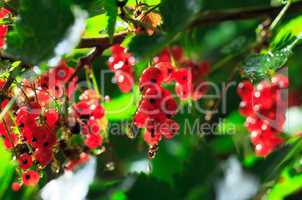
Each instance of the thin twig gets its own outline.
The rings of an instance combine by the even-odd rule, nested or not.
[[[242,20],[254,18],[272,17],[277,16],[280,11],[284,8],[283,4],[282,6],[274,7],[260,8],[246,9],[223,11],[212,11],[204,12],[206,11],[201,11],[197,18],[193,21],[189,27],[192,28],[198,26],[206,25],[211,24],[218,23],[226,21]],[[298,1],[300,2],[292,3],[287,10],[289,12],[293,13],[302,11],[302,1]]]
[[[90,38],[83,38],[80,43],[78,47],[79,48],[90,48],[97,47],[108,48],[113,44],[117,43],[121,43],[125,38],[128,34],[130,32],[121,32],[123,33],[119,33],[115,35],[114,35],[112,43],[109,37]]]

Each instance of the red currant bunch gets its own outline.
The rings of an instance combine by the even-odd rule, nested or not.
[[[112,55],[109,59],[108,61],[108,65],[111,71],[115,72],[115,79],[117,84],[121,91],[125,93],[130,92],[134,84],[133,70],[133,66],[135,63],[135,58],[129,53],[127,53],[127,49],[126,49],[122,47],[118,44],[112,46],[111,51],[112,49]]]
[[[201,62],[196,63],[191,60],[187,59],[184,55],[182,48],[178,46],[174,46],[169,49],[167,48],[163,50],[160,54],[152,59],[155,63],[160,65],[161,62],[167,63],[176,63],[177,66],[180,66],[180,68],[174,70],[170,76],[168,82],[175,81],[175,92],[178,97],[183,100],[191,99],[196,101],[200,99],[207,91],[208,87],[207,88],[207,83],[203,80],[210,72],[210,65],[207,61]]]
[[[43,169],[49,167],[53,169],[57,168],[58,173],[65,169],[71,170],[89,160],[89,154],[93,154],[93,149],[102,147],[103,139],[100,133],[105,129],[106,121],[104,117],[104,109],[100,104],[101,99],[95,90],[91,89],[86,90],[79,96],[79,101],[70,106],[66,101],[66,95],[68,99],[73,95],[77,87],[77,77],[73,78],[74,69],[67,66],[66,62],[61,62],[58,66],[34,80],[24,80],[9,88],[4,97],[2,94],[1,111],[4,117],[0,123],[0,134],[4,140],[5,147],[10,150],[18,162],[18,173],[20,180],[12,184],[12,190],[19,190],[22,185],[36,185],[39,181],[40,177],[43,173]],[[1,80],[0,87],[3,88],[7,81]],[[73,141],[76,136],[79,142],[75,144]],[[17,102],[13,101],[14,96],[18,96]],[[64,159],[57,160],[59,156]],[[7,106],[12,107],[7,110]]]
[[[146,142],[151,145],[156,145],[160,141],[162,137],[169,139],[173,138],[179,129],[179,125],[175,121],[171,119],[177,112],[178,106],[176,100],[172,96],[170,92],[162,87],[160,83],[171,81],[174,69],[170,63],[166,62],[162,62],[155,65],[144,70],[143,74],[141,75],[140,82],[140,89],[142,93],[142,98],[136,114],[134,118],[134,124],[139,128],[147,128],[144,137]]]
[[[184,55],[183,50],[181,47],[177,46],[174,46],[170,48],[171,49],[167,48],[163,49],[161,53],[153,58],[154,63],[166,62],[170,62],[171,63],[173,59],[174,60],[180,63],[182,63],[185,59]]]
[[[176,82],[175,87],[175,91],[178,96],[183,100],[189,99],[190,98],[195,101],[198,100],[207,92],[208,88],[207,83],[203,80],[206,75],[210,72],[210,66],[208,62],[202,62],[197,64],[191,61],[187,61],[183,63],[184,68],[181,68],[174,73],[174,79]]]
[[[94,90],[86,90],[80,97],[80,101],[73,106],[73,110],[69,120],[71,129],[71,132],[78,133],[80,128],[82,134],[85,138],[84,144],[89,148],[93,149],[101,146],[103,141],[101,135],[99,134],[101,130],[102,123],[102,119],[104,116],[104,109],[99,103],[100,99]]]
[[[5,38],[8,30],[8,26],[6,25],[0,25],[0,48],[2,48],[5,42]],[[7,16],[10,12],[10,11],[4,8],[0,8],[0,19],[2,19]]]
[[[284,125],[285,121],[286,102],[283,94],[282,89],[288,89],[288,77],[281,75],[276,75],[269,81],[263,81],[258,84],[254,87],[252,83],[248,81],[241,82],[238,86],[237,91],[241,98],[240,107],[240,112],[242,115],[247,117],[245,124],[246,128],[251,132],[251,141],[255,146],[255,151],[258,156],[266,157],[268,155],[281,144],[283,143],[283,139],[280,136],[280,134]]]

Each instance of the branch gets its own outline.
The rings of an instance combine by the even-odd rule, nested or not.
[[[124,32],[114,35],[112,42],[111,39],[108,37],[90,38],[83,38],[80,43],[78,48],[86,48],[99,47],[107,49],[108,48],[113,44],[117,43],[121,43],[127,35],[130,32]]]
[[[277,16],[280,11],[282,10],[284,6],[279,6],[277,7],[259,8],[234,10],[222,11],[201,11],[198,15],[196,19],[190,24],[188,28],[191,29],[195,27],[212,24],[219,23],[226,21],[237,20],[244,20],[248,19],[257,18],[270,17]],[[113,44],[122,42],[129,32],[124,32],[114,35],[112,43],[109,37],[89,38],[83,38],[80,43],[78,48],[87,48],[98,47],[98,46],[106,48],[110,47]],[[302,1],[298,1],[300,2],[292,3],[288,9],[288,11],[293,13],[297,12],[302,11]]]
[[[198,16],[191,24],[188,28],[193,28],[193,27],[205,25],[218,23],[226,21],[237,20],[243,20],[247,19],[256,18],[270,17],[277,16],[279,12],[283,9],[284,6],[277,6],[279,7],[258,8],[238,10],[220,11],[207,11],[209,12],[202,11]],[[292,12],[293,13],[302,11],[302,1],[298,1],[300,2],[292,3],[288,9],[288,12]]]

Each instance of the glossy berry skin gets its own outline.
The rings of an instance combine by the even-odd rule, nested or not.
[[[167,139],[172,139],[177,132],[178,132],[180,128],[178,123],[173,120],[169,119],[166,119],[164,123],[162,123],[161,127],[160,125],[160,130],[163,136]]]
[[[254,87],[250,82],[246,81],[243,82],[238,85],[237,91],[242,100],[240,103],[240,107],[239,110],[242,115],[247,117],[246,119],[245,126],[251,133],[251,141],[255,148],[255,152],[257,156],[263,157],[267,156],[279,146],[283,143],[283,139],[278,135],[282,132],[285,121],[285,114],[286,108],[285,101],[282,100],[282,94],[280,90],[288,88],[288,78],[282,75],[277,75],[270,81],[264,80],[258,84]]]
[[[154,67],[150,67],[146,69],[145,69],[142,74],[140,78],[139,85],[140,85],[140,89],[142,92],[149,88],[154,87],[156,87],[161,84],[164,78],[162,73],[160,69]]]
[[[0,25],[0,48],[2,48],[4,46],[5,40],[6,35],[8,31],[8,26],[6,25]],[[0,19],[4,18],[6,16],[10,13],[10,11],[4,8],[0,8]]]
[[[150,145],[154,145],[158,144],[161,139],[161,134],[157,133],[151,134],[151,133],[147,131],[147,132],[144,133],[144,139],[146,143]]]
[[[59,120],[59,116],[58,112],[54,109],[49,109],[45,114],[46,122],[49,127],[54,127],[58,121]]]
[[[105,114],[105,110],[104,109],[101,105],[96,105],[98,106],[94,106],[96,107],[92,109],[92,114],[94,118],[99,119],[103,118]]]
[[[115,76],[116,82],[122,92],[127,93],[131,91],[133,87],[134,83],[133,76],[130,74],[126,72],[124,72],[121,70],[117,70],[115,74]]]
[[[115,73],[114,77],[118,86],[122,92],[127,93],[131,91],[133,87],[134,83],[133,67],[135,63],[135,60],[133,56],[129,53],[127,53],[127,49],[124,48],[117,44],[112,46],[111,51],[112,49],[112,56],[109,58],[108,63],[109,69]]]
[[[21,187],[20,183],[16,182],[13,182],[11,186],[12,190],[16,192],[20,190],[21,188]]]
[[[285,76],[280,74],[278,74],[272,78],[272,83],[273,87],[279,88],[280,89],[287,89],[289,86],[289,82],[288,77]]]
[[[18,159],[19,167],[24,170],[30,168],[32,165],[32,159],[31,155],[30,155],[26,153],[22,154],[18,157]]]
[[[252,95],[253,95],[254,87],[251,82],[247,81],[244,81],[240,83],[239,84],[237,88],[237,92],[240,97],[245,100],[246,99],[251,99]]]
[[[171,64],[170,62],[161,62],[157,63],[154,67],[159,69],[161,72],[163,77],[163,81],[169,83],[172,81],[173,81],[174,77],[173,76],[175,72],[174,68]]]
[[[34,154],[35,159],[40,163],[43,167],[48,165],[52,160],[53,158],[51,150],[47,149],[36,149],[36,150]]]
[[[34,170],[30,170],[25,172],[22,174],[22,181],[24,185],[29,186],[34,186],[38,184],[36,183],[38,183],[40,179],[40,175],[35,171]]]
[[[190,69],[186,68],[181,68],[183,69],[180,69],[174,73],[174,78],[176,81],[177,82],[182,85],[191,85],[192,83],[192,71]]]
[[[144,128],[145,126],[146,121],[148,117],[148,115],[147,115],[142,112],[136,112],[135,116],[133,120],[134,125],[139,128]]]
[[[92,134],[88,134],[87,133],[86,138],[84,142],[87,147],[91,149],[94,149],[101,146],[103,141],[102,140],[102,139],[100,135]]]

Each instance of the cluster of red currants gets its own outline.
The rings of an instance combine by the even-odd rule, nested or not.
[[[165,62],[173,63],[174,61],[178,67],[178,68],[174,70],[171,80],[175,81],[175,92],[178,97],[182,100],[192,99],[193,100],[199,100],[206,92],[208,88],[207,84],[204,79],[210,72],[210,64],[206,61],[196,63],[191,60],[185,58],[182,48],[177,46],[175,46],[170,49],[165,49],[157,56],[152,60],[156,63]]]
[[[108,61],[108,65],[111,71],[115,72],[115,79],[117,84],[121,91],[125,93],[130,92],[134,84],[133,67],[134,63],[135,65],[135,60],[133,56],[129,53],[127,53],[127,49],[126,49],[122,47],[118,44],[112,46],[111,51],[112,49],[112,55],[109,59]]]
[[[91,149],[100,148],[103,140],[100,134],[104,115],[104,109],[100,104],[100,96],[92,89],[85,90],[79,98],[79,102],[66,109],[66,98],[70,98],[74,93],[77,87],[77,77],[73,77],[74,73],[74,69],[67,66],[65,62],[61,62],[58,66],[32,81],[24,80],[20,83],[17,83],[12,87],[2,96],[1,113],[4,113],[2,121],[0,123],[0,134],[3,138],[5,147],[10,150],[19,163],[18,174],[22,178],[18,181],[13,183],[12,188],[16,190],[20,189],[21,185],[34,185],[38,183],[44,169],[48,167],[52,169],[56,166],[59,173],[63,168],[72,169],[81,164],[89,159],[89,154],[92,153]],[[3,79],[0,83],[2,89],[6,83]],[[76,136],[77,143],[72,142]],[[70,104],[67,101],[67,108]],[[18,98],[13,98],[18,95]]]
[[[8,29],[8,26],[6,25],[0,25],[0,48],[2,48],[5,42],[5,37],[7,33]],[[7,16],[10,12],[10,11],[4,8],[0,8],[0,19],[2,19]]]
[[[179,126],[177,122],[171,119],[172,117],[176,115],[178,109],[178,105],[170,91],[163,88],[161,83],[168,84],[175,82],[175,93],[181,100],[185,100],[189,99],[196,100],[200,99],[207,90],[207,87],[203,80],[204,76],[209,73],[210,67],[208,63],[204,62],[197,64],[185,59],[181,47],[174,47],[169,50],[165,49],[156,57],[154,59],[154,66],[149,67],[144,70],[140,78],[139,87],[142,94],[142,98],[139,106],[134,118],[134,124],[139,128],[145,128],[146,130],[144,137],[145,141],[150,145],[157,145],[162,137],[166,139],[171,139],[179,131]],[[170,63],[175,63],[182,68],[177,69]]]
[[[269,81],[263,81],[258,84],[254,87],[251,82],[247,81],[241,82],[238,86],[237,91],[242,100],[240,103],[240,112],[242,115],[247,117],[245,124],[246,128],[251,132],[251,141],[255,146],[255,151],[257,156],[265,157],[268,155],[281,144],[283,143],[283,139],[279,136],[281,132],[285,122],[285,113],[287,105],[284,93],[284,89],[288,89],[288,77],[281,75],[276,75]]]
[[[161,140],[162,136],[167,139],[171,139],[177,133],[179,129],[179,125],[175,121],[171,119],[177,112],[178,107],[177,103],[168,90],[164,89],[161,85],[162,82],[169,82],[172,76],[173,68],[170,63],[159,63],[154,66],[145,69],[140,79],[140,88],[142,92],[142,99],[139,106],[134,119],[134,124],[139,128],[146,128],[146,132],[144,135],[145,140],[148,144],[153,145],[157,144]]]

